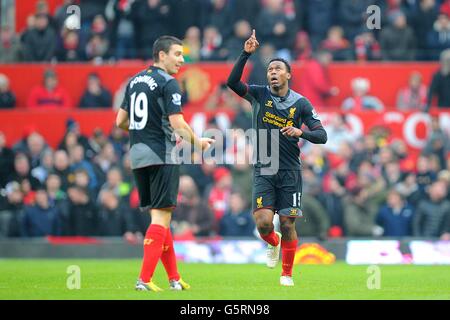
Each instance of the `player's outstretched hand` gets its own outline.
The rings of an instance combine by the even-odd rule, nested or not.
[[[202,151],[205,151],[210,148],[211,144],[215,143],[215,140],[210,138],[200,138],[201,143]]]
[[[289,126],[282,128],[281,131],[284,136],[293,137],[299,138],[302,134],[303,133],[302,130],[291,126]]]
[[[252,34],[248,40],[244,43],[244,51],[246,51],[248,53],[254,53],[259,46],[259,43],[256,38],[255,29],[253,29]]]

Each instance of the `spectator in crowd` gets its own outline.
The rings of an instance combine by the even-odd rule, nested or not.
[[[53,172],[53,165],[54,167],[53,158],[54,160],[53,151],[50,149],[45,149],[47,150],[43,151],[39,160],[39,166],[36,167],[31,170],[31,175],[39,180],[41,184],[44,184],[47,177],[52,170]]]
[[[352,60],[352,52],[350,43],[344,36],[344,32],[341,26],[334,26],[329,29],[328,33],[327,38],[322,41],[320,47],[321,49],[329,51],[333,56],[333,61]]]
[[[330,220],[328,216],[326,211],[322,205],[317,199],[310,195],[304,193],[302,196],[302,206],[303,218],[298,221],[295,226],[298,235],[305,237],[317,237],[320,239],[326,239],[328,230],[330,226]]]
[[[307,13],[307,20],[306,24],[308,33],[310,35],[311,43],[314,50],[319,47],[320,41],[324,39],[329,29],[335,21],[335,1],[311,0],[307,2],[303,1],[302,0],[302,4],[304,4],[305,10]]]
[[[428,32],[426,39],[427,39],[427,48],[430,54],[431,60],[436,60],[439,58],[439,54],[444,50],[450,48],[450,13],[443,12],[441,11],[433,25],[433,29]]]
[[[6,146],[6,138],[3,132],[1,130],[0,133],[0,189],[6,185],[10,173],[14,171],[14,153],[10,148]]]
[[[297,33],[294,45],[293,52],[293,59],[296,61],[306,61],[310,59],[312,55],[312,46],[309,37],[308,33],[304,31],[299,31]]]
[[[134,32],[136,39],[136,47],[139,49],[138,56],[143,59],[151,59],[153,56],[153,44],[160,35],[169,34],[170,22],[169,18],[170,16],[170,6],[165,1],[159,0],[145,0],[143,1],[135,1],[132,5],[131,12],[131,16],[134,26]]]
[[[85,48],[85,52],[86,60],[101,64],[105,60],[110,58],[109,51],[109,43],[106,38],[99,34],[93,34],[90,38]]]
[[[93,236],[98,235],[98,211],[95,203],[89,195],[89,191],[87,189],[77,185],[71,185],[67,191],[69,202],[69,216],[68,225],[62,228],[69,233],[62,235],[83,236]]]
[[[71,177],[71,171],[69,167],[70,165],[69,158],[67,152],[63,150],[57,150],[54,154],[54,164],[53,173],[57,175],[60,178],[61,182],[61,189],[66,192],[70,182],[72,182],[73,177]]]
[[[38,179],[37,179],[31,175],[31,171],[29,159],[25,154],[21,153],[16,153],[14,160],[14,171],[10,173],[8,181],[16,181],[20,183],[23,189],[25,181],[27,189],[33,190],[37,190],[41,185]]]
[[[381,53],[381,48],[379,43],[372,32],[368,31],[365,31],[356,36],[354,40],[355,55],[357,61],[369,61],[380,60],[382,56]]]
[[[412,222],[414,211],[412,207],[405,200],[400,192],[395,189],[391,189],[388,194],[387,201],[385,205],[381,207],[376,218],[376,222],[384,231],[382,236],[391,237],[404,237],[412,235]]]
[[[128,144],[129,138],[124,131],[119,129],[121,128],[113,127],[109,136],[108,139],[112,144],[115,152],[115,154],[119,156],[119,159],[124,157],[128,150]],[[103,147],[103,143],[99,146]]]
[[[35,28],[29,31],[27,35],[24,40],[23,47],[23,55],[25,61],[34,62],[49,62],[53,58],[55,54],[56,44],[56,35],[54,30],[49,25],[49,19],[46,14],[40,13],[42,14],[36,14],[35,19]]]
[[[0,26],[0,63],[10,63],[18,61],[20,57],[20,43],[19,39],[9,25]]]
[[[7,109],[14,108],[16,105],[16,98],[14,94],[10,89],[9,84],[9,80],[7,76],[3,74],[0,74],[0,109]]]
[[[232,36],[227,40],[226,39],[224,47],[227,51],[227,60],[234,62],[239,56],[242,51],[242,45],[250,36],[252,31],[249,22],[246,20],[238,20],[234,25],[234,32]]]
[[[172,224],[174,231],[174,235],[179,237],[186,236],[210,236],[213,230],[214,215],[206,203],[202,201],[194,181],[191,177],[184,175],[180,177],[178,204],[173,213]]]
[[[89,190],[95,190],[98,186],[98,181],[92,164],[85,158],[84,153],[84,149],[81,145],[77,144],[69,150],[70,168],[71,172],[76,173],[80,169],[86,172],[89,178]]]
[[[100,77],[97,73],[89,73],[87,81],[87,87],[80,101],[79,106],[81,108],[111,108],[112,104],[112,96],[109,90],[102,85]]]
[[[370,0],[338,0],[338,14],[339,20],[345,32],[345,37],[351,41],[355,38],[355,36],[363,31],[366,26],[367,16],[367,8],[374,3]]]
[[[375,221],[378,209],[376,204],[369,196],[368,191],[363,188],[358,187],[351,190],[350,198],[346,200],[344,206],[344,224],[347,236],[354,237],[381,237],[384,231],[382,227],[376,225]]]
[[[111,48],[114,52],[113,54],[118,60],[123,59],[132,59],[136,57],[135,38],[135,29],[132,21],[131,10],[134,0],[110,0],[106,8],[106,15],[111,24]]]
[[[190,26],[186,31],[183,41],[183,56],[185,60],[185,63],[194,63],[200,61],[200,50],[202,45],[201,42],[201,32],[199,28],[195,26]]]
[[[231,2],[233,15],[236,21],[243,20],[247,20],[251,26],[256,26],[256,20],[262,7],[259,0],[248,0],[246,1],[235,1]]]
[[[112,167],[107,173],[107,177],[106,181],[102,186],[100,192],[107,191],[112,192],[115,196],[119,197],[119,200],[128,197],[131,191],[131,185],[123,181],[122,172],[118,167]]]
[[[89,141],[87,137],[81,133],[79,123],[70,117],[66,122],[66,131],[63,138],[58,147],[58,149],[62,149],[68,152],[71,147],[79,144],[83,146],[85,150],[89,150]]]
[[[418,187],[421,194],[425,194],[426,188],[430,185],[435,182],[437,178],[437,173],[432,170],[429,162],[430,162],[428,157],[422,155],[418,157],[417,162],[417,175],[416,173]]]
[[[24,210],[24,215],[22,223],[22,235],[25,237],[42,237],[50,235],[59,236],[61,228],[59,214],[60,216],[59,210],[56,206],[52,206],[49,200],[47,192],[43,188],[36,191],[35,204],[31,206],[26,206]]]
[[[207,196],[208,203],[213,213],[214,219],[214,229],[217,233],[219,225],[219,222],[225,213],[229,208],[229,199],[231,194],[231,190],[233,183],[232,176],[230,172],[227,168],[223,167],[218,167],[214,172],[214,183]]]
[[[351,84],[352,90],[353,95],[345,99],[342,104],[342,110],[346,111],[350,110],[355,111],[363,111],[368,110],[383,111],[384,107],[383,103],[376,97],[368,94],[370,90],[370,83],[368,79],[359,77],[352,80]]]
[[[220,34],[223,40],[228,39],[231,35],[233,31],[234,20],[233,18],[234,14],[231,10],[232,8],[229,0],[212,0],[205,3],[204,25],[214,27]]]
[[[284,12],[283,0],[268,0],[265,7],[262,10],[256,22],[256,28],[262,43],[269,43],[273,45],[277,51],[276,55],[290,61],[292,58],[290,50],[292,51],[295,40],[296,32],[293,21],[289,19]]]
[[[239,97],[236,97],[231,90],[230,91],[225,83],[220,83],[222,84],[217,85],[215,89],[212,93],[207,100],[205,104],[205,110],[220,110],[225,109],[234,111],[239,110],[240,100],[239,102]]]
[[[327,51],[320,50],[315,54],[314,58],[305,63],[303,72],[299,79],[298,86],[303,95],[307,97],[313,106],[318,107],[326,107],[326,99],[339,93],[339,88],[332,86],[328,71],[328,67],[332,60],[332,55]]]
[[[68,210],[67,196],[66,192],[62,188],[62,182],[59,176],[55,173],[50,173],[47,177],[45,184],[50,203],[55,206],[59,208],[61,218],[67,214]]]
[[[0,189],[0,238],[5,237],[17,237],[21,236],[21,229],[22,211],[24,203],[24,193],[22,192],[20,184],[16,181],[11,182],[7,183],[4,189]]]
[[[445,234],[450,232],[450,202],[447,197],[447,192],[448,192],[446,183],[442,181],[435,181],[430,187],[428,192],[429,196],[429,199],[425,199],[419,202],[413,222],[413,232],[414,236],[425,237],[440,237]]]
[[[68,29],[62,32],[62,37],[61,42],[57,50],[56,55],[57,60],[61,62],[75,62],[84,60],[83,52],[80,48],[80,43],[79,34],[77,31]]]
[[[43,108],[50,107],[63,108],[65,109],[73,107],[70,95],[66,89],[59,85],[58,78],[55,72],[51,69],[47,69],[44,73],[44,82],[43,86],[38,86],[33,89],[32,90],[28,99],[27,106],[30,108]]]
[[[427,89],[426,85],[422,83],[422,76],[420,72],[414,71],[410,76],[408,86],[400,89],[397,95],[397,109],[404,111],[417,110],[423,110],[426,105],[427,93]]]
[[[108,141],[108,137],[106,136],[101,128],[97,127],[98,128],[95,128],[92,135],[88,139],[88,147],[85,153],[86,153],[86,158],[91,159],[95,158],[101,151],[105,145]]]
[[[20,151],[26,153],[30,160],[30,164],[32,169],[38,167],[41,163],[41,159],[45,151],[50,150],[43,136],[37,132],[32,132],[26,139],[26,144],[25,148],[21,149],[16,149],[16,151]]]
[[[120,197],[111,190],[104,189],[99,195],[99,199],[100,207],[98,215],[99,235],[102,236],[125,236],[126,233],[132,233],[135,227],[133,220],[128,208]]]
[[[113,146],[111,142],[106,142],[102,148],[100,153],[93,159],[94,164],[99,167],[100,170],[102,175],[106,175],[109,171],[112,168],[118,164],[118,159]]]
[[[434,155],[438,157],[439,163],[439,167],[443,170],[446,166],[446,158],[450,151],[450,138],[447,132],[443,130],[440,126],[439,119],[438,117],[432,117],[431,122],[431,133],[427,141],[427,142],[422,151],[422,154],[429,156]]]
[[[347,126],[346,121],[345,114],[339,114],[337,113],[332,115],[330,125],[328,125],[326,129],[328,134],[330,138],[328,142],[324,147],[328,152],[337,153],[342,143],[351,143],[355,141],[356,137],[352,134]]]
[[[404,60],[413,60],[415,56],[416,44],[416,40],[412,29],[407,25],[406,16],[402,11],[398,10],[390,14],[389,18],[391,25],[382,29],[380,36],[380,43],[382,51],[383,60],[403,61]]]
[[[344,202],[344,199],[347,194],[347,192],[345,188],[335,176],[331,174],[328,180],[327,192],[321,194],[318,198],[320,202],[323,206],[326,211],[329,221],[330,226],[331,226],[329,230],[333,230],[333,233],[329,236],[342,236],[345,232],[343,220],[344,216],[344,210],[343,206]]]
[[[416,57],[420,60],[427,60],[430,58],[428,49],[427,36],[429,32],[433,30],[433,25],[438,15],[439,10],[435,0],[420,0],[416,10],[414,10],[412,15],[411,24],[414,29],[414,34],[416,35],[417,43],[417,53]]]
[[[237,191],[233,191],[230,196],[230,208],[224,215],[221,219],[219,225],[219,235],[226,237],[249,237],[253,236],[253,232],[255,228],[255,224],[253,220],[253,217],[243,196],[241,192]]]
[[[172,33],[176,38],[182,39],[186,32],[190,27],[194,26],[200,29],[203,29],[205,21],[205,2],[202,0],[170,0],[171,9],[169,15],[170,13],[170,21],[176,22],[171,24]]]
[[[227,51],[223,47],[223,37],[215,26],[209,26],[205,27],[203,35],[203,39],[202,44],[200,51],[200,57],[202,61],[222,61],[226,59],[227,55]]]
[[[398,183],[395,188],[400,193],[407,203],[411,204],[415,208],[417,208],[418,201],[422,200],[423,196],[420,191],[417,182],[417,178],[414,172],[406,172],[401,182]]]
[[[427,106],[426,110],[428,111],[432,105],[432,101],[433,97],[437,96],[437,106],[444,109],[450,107],[450,90],[447,88],[450,88],[450,49],[446,49],[441,53],[440,58],[440,70],[434,73],[431,84],[429,88],[427,102]]]

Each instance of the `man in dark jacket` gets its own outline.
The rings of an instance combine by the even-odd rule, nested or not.
[[[22,235],[25,237],[42,237],[50,235],[60,235],[60,230],[59,209],[54,206],[50,206],[48,195],[45,189],[41,189],[36,192],[35,205],[25,207],[24,212],[24,217],[22,223]]]
[[[37,14],[35,22],[36,22],[35,28],[31,30],[25,39],[23,46],[23,50],[24,60],[34,62],[46,62],[50,61],[53,57],[55,53],[56,43],[56,35],[53,29],[49,25],[48,17],[44,14]]]
[[[428,96],[427,106],[426,110],[428,111],[432,103],[433,96],[437,96],[437,107],[445,109],[450,107],[450,48],[441,53],[440,59],[441,65],[440,70],[436,72],[433,76],[431,84],[429,89]]]
[[[111,108],[112,104],[112,95],[107,89],[102,86],[101,81],[97,73],[91,73],[88,77],[87,88],[82,97],[80,101],[79,108]]]

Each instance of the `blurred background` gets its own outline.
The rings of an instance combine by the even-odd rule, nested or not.
[[[283,57],[292,63],[292,88],[307,97],[317,109],[328,133],[328,144],[319,146],[301,142],[303,170],[303,218],[296,223],[301,245],[311,245],[315,250],[298,258],[325,264],[330,254],[349,261],[356,257],[401,263],[417,262],[420,256],[423,263],[450,263],[450,196],[450,0],[245,0],[1,0],[0,7],[0,251],[2,256],[99,256],[99,249],[107,256],[140,256],[142,237],[150,221],[148,215],[139,213],[137,192],[130,168],[127,134],[114,126],[115,114],[121,103],[128,78],[151,64],[152,44],[162,34],[172,34],[183,40],[185,64],[177,77],[182,89],[185,116],[198,134],[209,128],[247,130],[252,126],[250,105],[230,91],[224,84],[253,27],[261,46],[251,58],[244,74],[245,81],[256,84],[266,84],[266,66],[271,57]],[[219,252],[226,252],[231,262],[260,261],[252,255],[261,246],[245,247],[245,243],[257,243],[250,205],[252,185],[251,164],[225,165],[209,162],[199,165],[183,165],[180,182],[179,205],[174,212],[172,226],[179,253],[185,260],[214,262]],[[239,131],[235,135],[242,144],[222,146],[226,157],[231,157],[247,146]],[[55,244],[91,244],[94,249],[59,250]],[[367,12],[370,5],[377,5],[376,10]],[[357,239],[382,240],[386,242],[361,241]],[[206,250],[198,240],[207,241]]]

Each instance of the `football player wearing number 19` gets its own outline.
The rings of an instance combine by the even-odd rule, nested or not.
[[[177,203],[177,198],[179,182],[179,164],[170,156],[176,142],[171,140],[174,129],[182,133],[182,137],[201,150],[207,150],[214,141],[208,138],[198,138],[184,119],[181,106],[181,90],[176,80],[172,75],[177,73],[184,62],[182,42],[177,38],[170,36],[162,36],[156,40],[153,46],[153,65],[132,77],[127,86],[124,100],[116,118],[116,125],[130,133],[130,155],[131,165],[138,190],[141,210],[151,215],[151,223],[147,230],[143,243],[144,251],[141,271],[135,289],[142,291],[163,291],[152,280],[153,273],[160,258],[168,275],[170,290],[185,290],[191,287],[182,280],[178,272],[172,236],[170,229],[171,214]]]

